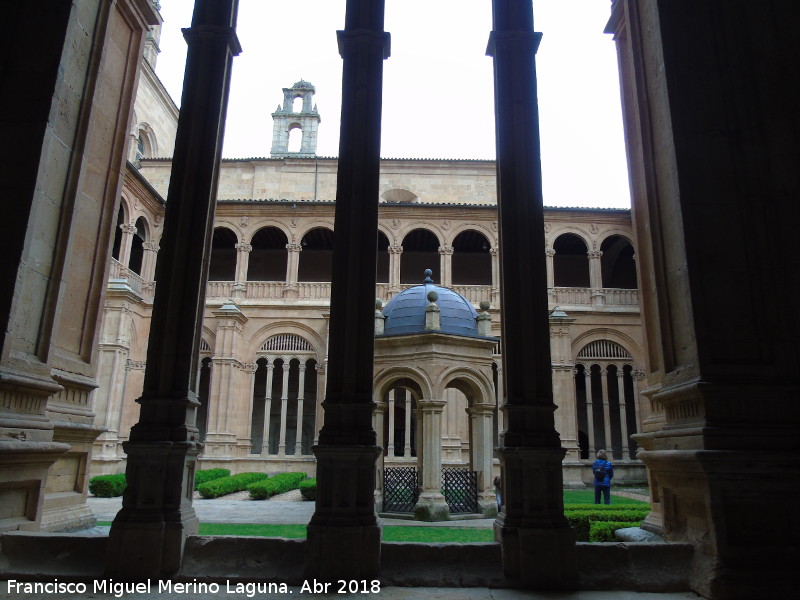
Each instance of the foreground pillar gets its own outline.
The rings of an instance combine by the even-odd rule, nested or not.
[[[128,457],[126,474],[128,482],[122,506],[111,527],[106,566],[107,575],[120,579],[140,579],[170,576],[180,568],[185,540],[199,528],[191,500],[196,457],[202,447],[195,422],[197,361],[220,158],[232,59],[240,50],[235,31],[238,0],[196,0],[191,28],[183,30],[188,46],[186,71],[160,255],[157,267],[158,284],[154,301],[143,394],[137,401],[141,406],[140,418],[124,447]]]
[[[569,587],[576,580],[575,535],[564,516],[561,463],[565,454],[554,426],[548,309],[544,230],[535,71],[535,55],[541,35],[534,33],[531,0],[493,0],[493,25],[488,52],[494,59],[499,229],[501,253],[501,296],[503,300],[503,357],[505,368],[505,410],[508,424],[499,447],[503,492],[503,509],[495,524],[496,535],[501,544],[504,574],[513,585],[534,588]]]
[[[337,32],[343,64],[342,111],[335,219],[336,234],[333,255],[329,353],[324,422],[314,454],[317,458],[317,490],[316,509],[308,528],[306,575],[327,581],[376,578],[379,572],[381,530],[374,503],[376,464],[380,452],[372,426],[373,400],[373,368],[379,166],[383,61],[389,54],[389,35],[383,31],[384,0],[347,0],[345,31]]]

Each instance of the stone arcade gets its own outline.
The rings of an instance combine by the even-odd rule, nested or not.
[[[797,71],[800,42],[794,20],[795,2],[614,0],[609,27],[619,51],[643,322],[647,398],[654,409],[637,438],[654,495],[650,520],[672,544],[626,548],[576,546],[561,510],[563,448],[554,415],[545,231],[539,184],[534,57],[538,45],[529,1],[495,0],[489,50],[495,62],[495,85],[505,96],[497,106],[498,243],[505,426],[499,449],[506,507],[495,522],[499,545],[486,545],[484,564],[503,565],[498,585],[538,588],[655,587],[678,548],[692,548],[685,586],[711,598],[791,597],[800,535],[793,499],[798,497],[798,375],[794,359],[800,330],[794,314],[800,300],[794,230],[798,219],[798,88],[790,74]],[[9,143],[3,145],[5,216],[0,226],[4,247],[0,304],[3,336],[0,357],[0,496],[3,558],[11,569],[32,552],[44,569],[90,577],[163,577],[186,572],[199,545],[189,486],[201,445],[194,415],[201,404],[194,386],[202,343],[203,291],[211,246],[222,123],[232,58],[238,51],[234,0],[199,0],[187,35],[187,74],[156,270],[151,332],[138,419],[125,446],[130,486],[109,538],[91,539],[23,532],[89,520],[84,501],[87,464],[96,435],[90,393],[97,385],[97,347],[109,256],[123,178],[146,190],[146,183],[123,171],[133,95],[147,28],[159,19],[148,1],[34,3],[14,0],[5,7],[2,113]],[[382,544],[373,500],[380,449],[374,428],[373,363],[378,223],[381,64],[389,56],[380,0],[350,0],[340,46],[344,63],[344,88],[330,300],[330,330],[323,423],[315,449],[320,492],[307,543],[240,542],[271,564],[281,556],[318,579],[396,577],[396,548]],[[452,549],[427,565],[443,575],[456,571],[466,550]],[[221,310],[219,332],[234,332],[245,320],[229,307]],[[49,555],[69,543],[83,548],[67,567]],[[641,570],[643,551],[659,557]],[[367,82],[359,94],[347,94],[357,82]]]

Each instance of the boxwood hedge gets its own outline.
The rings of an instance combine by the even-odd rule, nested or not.
[[[306,479],[307,475],[305,473],[293,472],[274,475],[266,480],[256,482],[246,486],[252,499],[257,500],[261,500],[298,488],[300,482]]]
[[[197,490],[199,486],[210,481],[230,476],[230,472],[228,469],[216,468],[215,469],[199,470],[195,472],[194,485],[194,489]]]
[[[622,505],[613,506],[597,505],[603,508],[591,504],[592,508],[580,508],[576,509],[571,506],[565,508],[565,515],[571,526],[576,530],[577,541],[590,541],[590,523],[595,522],[621,522],[638,524],[645,518],[649,511],[649,506],[626,507]]]
[[[311,478],[302,481],[299,483],[299,487],[303,500],[312,501],[316,499],[316,491],[317,483],[315,478]]]
[[[590,542],[612,542],[616,541],[614,533],[617,529],[632,527],[638,527],[642,521],[629,522],[611,521],[596,521],[590,522],[589,539]]]
[[[213,480],[200,485],[197,489],[204,499],[215,498],[237,492],[247,489],[248,485],[261,480],[267,479],[268,475],[264,473],[247,472],[235,475]]]
[[[126,477],[123,472],[122,474],[96,476],[90,479],[89,484],[89,492],[96,497],[117,497],[122,495],[126,487]]]

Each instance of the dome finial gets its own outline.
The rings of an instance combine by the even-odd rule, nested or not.
[[[429,283],[433,284],[434,283],[431,277],[432,273],[432,269],[425,269],[424,273],[425,277],[423,283]]]

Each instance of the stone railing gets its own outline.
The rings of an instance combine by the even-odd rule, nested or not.
[[[634,289],[624,289],[606,288],[602,290],[605,295],[605,304],[611,306],[639,306],[638,294],[638,290]]]
[[[591,293],[591,289],[585,288],[555,287],[553,290],[553,302],[558,305],[565,306],[591,306],[592,302]]]
[[[249,299],[264,300],[271,300],[283,298],[283,292],[286,286],[284,282],[264,281],[266,282],[246,282],[246,296]]]
[[[632,289],[602,288],[602,305],[598,299],[593,299],[591,288],[581,288],[555,287],[553,291],[553,297],[550,303],[563,307],[590,307],[594,306],[596,310],[601,310],[605,307],[625,307],[638,308],[639,304],[638,295],[638,290]]]
[[[331,282],[298,282],[298,299],[303,300],[329,300],[331,295]]]
[[[109,280],[114,279],[121,279],[126,281],[131,289],[144,300],[151,301],[154,295],[155,282],[147,282],[138,274],[124,266],[117,260],[112,257],[109,272]]]
[[[492,291],[491,286],[485,285],[453,285],[452,290],[461,295],[473,304],[477,304],[483,301],[492,301]]]
[[[234,282],[230,281],[210,281],[207,283],[206,298],[231,298],[232,295]]]

